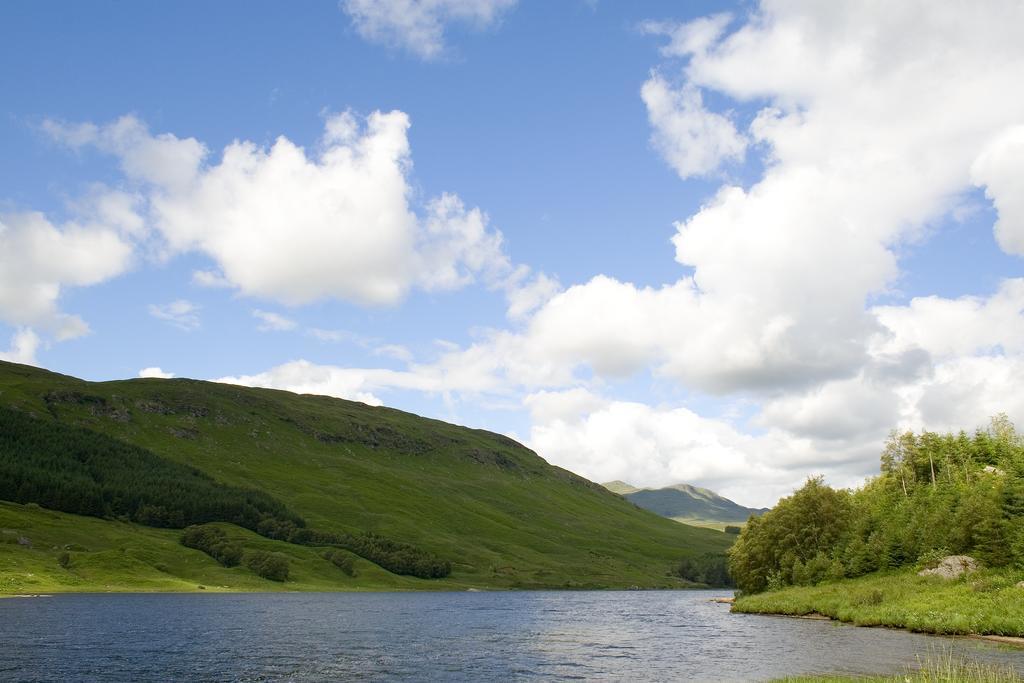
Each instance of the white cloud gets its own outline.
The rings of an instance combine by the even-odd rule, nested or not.
[[[1024,179],[1024,123],[1007,129],[985,148],[971,167],[972,178],[975,183],[986,187],[986,193],[997,209],[999,217],[995,225],[996,237],[1003,250],[1016,255],[1024,255]]]
[[[346,330],[332,330],[313,327],[306,330],[306,333],[316,339],[323,342],[351,342],[360,343],[363,339],[354,333]]]
[[[655,73],[642,87],[641,96],[647,108],[649,120],[654,131],[650,142],[682,179],[710,174],[726,161],[739,162],[743,160],[747,142],[730,119],[723,115],[709,111],[704,107],[700,90],[690,85],[674,90],[664,78]]]
[[[548,424],[558,421],[565,423],[575,422],[594,412],[605,408],[610,404],[609,400],[582,387],[578,387],[560,391],[541,391],[527,395],[524,399],[524,405],[528,408],[535,423]]]
[[[36,353],[42,342],[33,330],[25,328],[17,331],[12,337],[8,351],[0,351],[0,360],[30,365],[37,365]]]
[[[176,327],[185,331],[191,331],[199,328],[201,324],[198,312],[200,307],[187,300],[179,299],[166,304],[151,304],[148,308],[150,315],[156,318],[167,322]]]
[[[249,142],[234,142],[225,149],[220,163],[203,169],[184,191],[158,185],[152,197],[153,220],[174,250],[200,250],[215,259],[224,277],[244,293],[296,306],[329,296],[369,304],[395,304],[413,282],[411,263],[416,232],[416,218],[408,208],[405,172],[410,163],[407,139],[408,118],[400,112],[370,115],[364,136],[344,142],[333,139],[317,158],[309,158],[304,150],[282,136],[267,150]]]
[[[810,474],[824,473],[832,484],[851,487],[876,470],[881,443],[890,429],[971,430],[999,411],[1024,425],[1024,400],[1016,389],[1024,379],[1024,357],[1014,350],[1024,339],[1018,330],[1024,283],[1010,279],[991,298],[914,299],[905,306],[878,307],[880,325],[863,366],[851,377],[821,381],[802,388],[784,386],[754,404],[738,399],[739,415],[753,407],[752,434],[746,425],[701,415],[683,405],[652,405],[610,398],[594,388],[602,384],[571,373],[577,362],[572,353],[608,374],[641,368],[645,348],[630,352],[629,337],[647,338],[634,329],[679,339],[678,321],[657,321],[657,313],[670,309],[660,298],[675,296],[669,289],[638,289],[607,279],[565,291],[565,297],[533,319],[525,334],[491,331],[469,347],[440,343],[440,356],[431,363],[411,364],[401,371],[316,365],[305,361],[289,363],[258,374],[224,381],[338,396],[380,405],[384,392],[411,391],[449,396],[474,395],[517,397],[532,387],[547,387],[522,398],[533,423],[527,443],[548,460],[595,480],[623,479],[639,485],[660,486],[682,481],[708,486],[749,505],[768,505],[800,484]],[[575,296],[592,296],[593,306],[603,301],[608,318],[579,339],[564,339],[560,348],[554,342],[603,312]],[[979,332],[958,336],[956,329]],[[594,340],[608,340],[607,348]]]
[[[669,37],[669,43],[660,50],[665,57],[688,57],[692,54],[704,53],[717,42],[733,18],[728,12],[695,19],[684,23],[665,21],[645,21],[640,24],[639,29],[644,34]]]
[[[789,487],[817,469],[847,484],[876,469],[880,444],[889,428],[973,428],[1001,409],[1024,421],[1015,386],[1024,351],[1024,284],[1010,279],[991,297],[920,297],[902,305],[872,307],[867,303],[897,281],[901,245],[924,238],[958,208],[961,195],[983,184],[999,214],[996,235],[1005,251],[1018,253],[1019,128],[1024,118],[1024,47],[1012,27],[1024,22],[1024,6],[1009,1],[994,6],[872,3],[857,5],[767,1],[729,34],[725,18],[670,28],[669,56],[683,58],[681,90],[671,90],[662,76],[653,76],[645,94],[665,115],[651,118],[660,147],[685,176],[710,170],[742,148],[722,141],[749,134],[766,165],[762,178],[749,187],[725,185],[700,210],[676,224],[676,257],[693,275],[660,287],[640,287],[604,276],[547,295],[520,332],[492,332],[466,348],[449,351],[430,367],[454,385],[491,393],[520,388],[570,388],[572,402],[601,383],[649,369],[690,389],[754,400],[756,437],[678,406],[660,407],[607,399],[571,419],[550,406],[559,401],[536,393],[532,442],[544,456],[595,478],[647,478],[639,483],[665,484],[683,477],[706,483],[733,478],[739,487],[754,487],[762,477]],[[725,108],[754,102],[762,109],[745,132],[735,131]],[[715,124],[704,126],[707,116],[727,117]]]
[[[372,392],[384,389],[398,388],[425,391],[435,391],[439,388],[431,379],[406,372],[378,369],[345,368],[325,365],[317,365],[304,360],[285,363],[260,374],[224,377],[214,381],[247,386],[282,389],[299,393],[325,395],[358,401],[371,405],[382,405],[382,400]]]
[[[949,299],[936,296],[916,297],[905,306],[879,306],[872,309],[880,321],[892,333],[877,339],[877,352],[891,352],[914,348],[919,348],[940,359],[944,358],[1001,352],[1017,355],[1024,353],[1024,278],[1011,278],[1003,281],[997,291],[989,297],[965,296],[955,299]]]
[[[904,389],[906,400],[910,407],[902,425],[908,428],[927,428],[937,431],[955,431],[986,426],[990,417],[1004,412],[1019,426],[1024,424],[1024,396],[1019,389],[1024,379],[1024,359],[1020,356],[974,356],[952,359],[936,366],[934,374],[926,381]]]
[[[410,119],[400,111],[373,113],[362,122],[349,112],[328,116],[318,149],[312,154],[281,136],[268,149],[244,140],[227,145],[218,162],[211,161],[206,147],[194,139],[150,134],[144,124],[129,115],[109,125],[48,123],[43,127],[57,140],[75,147],[92,145],[117,157],[128,180],[139,187],[139,194],[107,197],[108,214],[123,223],[140,212],[163,239],[166,253],[201,252],[214,259],[217,269],[195,271],[193,281],[201,286],[236,287],[244,294],[296,306],[331,297],[367,305],[397,304],[413,286],[429,290],[452,290],[480,279],[491,288],[509,288],[508,281],[519,273],[503,250],[501,233],[489,227],[482,211],[466,207],[456,195],[444,194],[427,202],[421,219],[409,204],[413,192],[408,176],[412,165],[407,134]]]
[[[192,272],[192,283],[201,287],[214,288],[230,288],[234,285],[222,275],[214,271],[202,270]]]
[[[147,367],[140,370],[137,376],[141,378],[152,378],[169,379],[175,377],[174,373],[164,371],[159,367]]]
[[[373,349],[373,354],[394,359],[402,362],[409,363],[413,360],[413,355],[411,351],[404,346],[396,344],[386,344]]]
[[[761,179],[748,188],[725,185],[700,210],[676,224],[676,258],[693,276],[659,288],[640,288],[602,276],[551,297],[532,318],[522,346],[571,364],[584,364],[602,376],[616,376],[649,367],[690,387],[717,393],[802,391],[829,381],[854,378],[872,362],[871,347],[886,328],[866,302],[887,290],[899,275],[898,249],[943,219],[975,182],[984,182],[1000,211],[1000,234],[1012,234],[1014,190],[1017,134],[1005,133],[1024,119],[1024,91],[1017,87],[1024,69],[1024,46],[1008,26],[1024,21],[1024,5],[949,5],[938,11],[929,3],[851,5],[768,1],[730,33],[725,17],[656,30],[670,35],[669,54],[686,59],[679,72],[684,93],[715,92],[720,109],[755,102],[762,107],[747,132],[758,142],[767,166]],[[677,128],[654,123],[663,148],[691,151],[697,143],[720,150],[721,129],[685,125]],[[713,167],[721,155],[678,157],[684,174]],[[660,75],[647,84],[647,100],[663,103],[671,94]],[[690,110],[725,116],[729,111],[712,111],[692,97]]]
[[[829,382],[801,394],[789,394],[767,402],[757,417],[757,422],[799,436],[825,441],[856,441],[866,438],[879,438],[898,425],[901,417],[899,397],[892,386],[860,376],[851,379]]]
[[[71,206],[79,216],[84,217],[95,225],[112,228],[125,238],[136,239],[145,237],[146,230],[145,219],[141,212],[143,207],[144,198],[137,194],[116,190],[97,184],[92,187],[90,192],[80,200]]]
[[[294,329],[297,325],[295,321],[276,313],[256,309],[252,311],[252,315],[260,321],[257,329],[260,331],[288,331]]]
[[[718,487],[746,502],[766,501],[819,470],[846,484],[875,469],[880,442],[890,427],[970,428],[1001,410],[1024,422],[1018,388],[1024,376],[1024,283],[1011,278],[993,295],[955,298],[919,297],[901,305],[874,306],[869,303],[899,280],[901,247],[939,228],[974,187],[983,187],[997,210],[996,238],[1007,253],[1024,254],[1021,195],[1024,49],[1018,34],[1024,15],[1021,3],[823,3],[812,0],[765,0],[748,16],[644,27],[667,38],[666,58],[643,88],[656,147],[683,177],[712,174],[722,164],[761,154],[763,175],[748,186],[723,185],[699,210],[677,222],[673,247],[686,276],[661,286],[643,287],[602,275],[564,289],[553,279],[512,263],[484,213],[449,194],[413,207],[407,117],[402,112],[330,116],[316,151],[280,137],[271,147],[236,141],[216,160],[195,140],[150,134],[132,118],[106,126],[50,126],[51,133],[71,146],[94,145],[117,156],[132,187],[91,212],[109,217],[84,229],[91,237],[159,234],[172,252],[200,252],[215,262],[194,279],[289,305],[331,298],[370,304],[393,304],[414,288],[446,290],[477,282],[505,292],[514,329],[482,331],[468,346],[440,345],[435,361],[421,364],[399,350],[327,330],[308,331],[319,338],[362,342],[407,364],[405,370],[319,366],[301,360],[226,381],[335,395],[376,403],[390,390],[497,395],[506,401],[525,392],[534,422],[530,440],[542,455],[593,478],[659,485],[683,479]],[[430,57],[441,53],[445,15],[440,3],[351,3],[345,7],[372,38],[399,43]],[[649,371],[695,395],[718,393],[755,413],[749,426],[701,416],[686,404],[650,405],[612,398],[616,379]],[[0,314],[15,325],[58,324],[57,287],[76,283],[74,273],[25,279],[39,290],[36,317],[12,317],[34,290],[0,301]],[[115,260],[93,276],[102,280],[125,266]],[[758,109],[749,126],[733,109]],[[71,224],[49,231],[73,235]]]
[[[1024,20],[1024,7],[1008,2],[998,11],[976,5],[870,4],[858,6],[769,1],[729,33],[726,17],[658,30],[670,36],[669,56],[683,59],[680,88],[669,88],[667,76],[655,75],[644,89],[659,147],[683,176],[711,172],[723,161],[741,158],[746,135],[765,162],[764,176],[747,188],[725,184],[702,208],[676,225],[676,259],[693,274],[659,287],[641,287],[601,275],[566,289],[548,285],[518,316],[525,324],[517,331],[488,331],[467,347],[445,349],[434,363],[411,366],[397,378],[356,371],[359,392],[386,385],[426,391],[514,395],[526,389],[534,423],[530,441],[546,458],[596,479],[622,478],[653,485],[688,480],[766,496],[783,492],[812,472],[823,471],[842,485],[876,469],[879,446],[889,428],[972,428],[1000,409],[1024,419],[1014,388],[1024,352],[1024,285],[1010,279],[993,296],[953,299],[921,297],[902,305],[870,307],[871,296],[886,293],[899,274],[899,249],[941,223],[975,184],[983,184],[999,211],[999,242],[1012,253],[1016,231],[1016,127],[1024,118],[1024,92],[1017,85],[1024,70],[1024,48],[1010,28]],[[693,392],[711,392],[753,402],[755,436],[723,420],[704,418],[682,405],[653,406],[596,395],[595,386],[648,370]],[[452,205],[453,235],[479,235],[485,217]],[[746,131],[737,130],[726,108],[754,102],[762,108]],[[461,282],[459,270],[434,269],[438,283]]]
[[[18,326],[31,326],[50,333],[60,340],[76,337],[88,332],[88,326],[80,317],[62,312],[58,306],[62,288],[94,285],[123,273],[131,264],[132,246],[116,230],[91,223],[68,222],[60,226],[54,225],[42,213],[0,214],[0,320]]]
[[[43,121],[43,130],[56,140],[74,148],[93,146],[120,159],[122,169],[127,176],[163,187],[178,190],[184,189],[196,179],[200,166],[208,151],[204,145],[193,138],[181,139],[169,134],[152,136],[144,124],[133,116],[124,116],[112,124],[100,127],[92,123],[69,124],[52,120]]]
[[[761,436],[747,436],[724,421],[705,418],[684,407],[654,407],[634,402],[609,400],[577,389],[567,392],[546,392],[529,396],[526,401],[534,418],[528,445],[552,462],[596,481],[623,480],[639,486],[662,486],[670,483],[688,482],[709,487],[748,505],[772,504],[805,478],[810,459],[816,471],[858,478],[860,473],[850,475],[845,469],[846,453],[835,454],[833,463],[818,453],[811,453],[807,442],[791,438],[780,432],[770,432]]]
[[[422,285],[428,289],[455,289],[474,281],[474,273],[483,272],[497,279],[512,270],[511,263],[502,248],[502,234],[487,231],[487,217],[478,209],[466,210],[461,200],[456,195],[444,194],[428,203],[428,211],[421,235],[422,245],[418,251],[418,269],[422,274]]]
[[[531,274],[530,268],[520,265],[506,283],[506,294],[508,302],[507,316],[513,320],[524,320],[531,313],[555,296],[561,289],[559,282],[554,278],[542,273]]]
[[[478,343],[463,348],[449,342],[438,341],[439,354],[432,362],[416,363],[409,349],[396,345],[373,345],[373,340],[352,337],[341,331],[336,337],[365,346],[375,354],[389,357],[404,363],[406,369],[357,368],[318,364],[302,359],[288,362],[255,374],[220,378],[222,382],[333,396],[379,405],[383,401],[377,394],[387,391],[411,391],[444,396],[458,395],[467,396],[496,395],[505,397],[517,395],[518,387],[563,386],[573,380],[564,366],[544,359],[523,348],[519,337],[505,332],[491,332]],[[327,330],[318,330],[319,336],[329,341],[335,340],[335,335]]]
[[[446,48],[444,39],[446,26],[452,23],[466,24],[475,29],[482,29],[496,22],[504,12],[515,6],[518,0],[342,0],[341,6],[350,17],[361,36],[368,40],[393,47],[400,47],[424,59],[435,59],[443,54]]]

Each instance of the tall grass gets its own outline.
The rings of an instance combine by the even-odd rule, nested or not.
[[[845,676],[819,676],[780,678],[777,683],[839,683],[849,681],[891,683],[1014,683],[1024,680],[1014,666],[985,664],[971,659],[962,654],[954,652],[952,648],[945,648],[940,651],[931,653],[924,659],[919,658],[918,667],[909,668],[905,672],[888,676],[869,676],[865,677]]]

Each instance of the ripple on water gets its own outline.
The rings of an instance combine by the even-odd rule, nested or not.
[[[518,592],[355,594],[62,595],[46,601],[0,601],[0,680],[162,681],[167,680],[241,681],[398,680],[491,680],[524,679],[748,681],[798,674],[837,672],[859,674],[896,672],[939,648],[951,647],[981,661],[1013,664],[1024,670],[1024,653],[980,641],[940,638],[883,629],[860,629],[827,622],[729,614],[728,606],[708,602],[718,591],[677,591],[669,592]]]

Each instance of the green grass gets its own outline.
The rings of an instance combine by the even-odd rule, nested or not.
[[[880,683],[1015,683],[1022,680],[1018,671],[1012,666],[989,665],[973,661],[950,650],[930,656],[924,659],[919,666],[898,674],[887,676],[869,676],[863,677],[841,676],[809,676],[778,679],[776,683],[842,683],[850,681]]]
[[[683,556],[724,551],[735,538],[716,531],[685,526],[640,509],[599,486],[549,464],[529,450],[504,437],[388,409],[330,398],[188,380],[138,380],[92,383],[0,361],[0,401],[40,417],[81,425],[144,447],[164,457],[196,467],[225,483],[263,489],[304,517],[312,528],[351,533],[370,531],[432,551],[453,563],[451,578],[427,582],[364,571],[354,580],[317,574],[332,567],[311,549],[283,547],[309,566],[309,575],[297,570],[295,588],[345,589],[366,588],[567,588],[678,587],[687,585],[667,574]],[[93,535],[119,537],[104,568],[74,580],[53,570],[44,559],[27,559],[16,545],[0,544],[1,582],[15,565],[57,584],[67,578],[68,590],[91,590],[107,585],[144,590],[178,590],[199,584],[226,585],[239,590],[272,590],[282,588],[246,575],[233,584],[225,579],[245,571],[218,569],[213,561],[201,571],[170,563],[167,555],[193,556],[194,551],[175,547],[176,533],[65,515],[49,518],[54,546],[88,528]],[[17,528],[16,522],[43,523],[19,507],[5,506],[0,528]],[[172,569],[173,579],[130,558],[144,549]],[[39,592],[30,581],[0,583],[0,592]],[[75,401],[74,392],[103,400]],[[5,521],[16,507],[22,518]],[[252,536],[252,544],[274,542]]]
[[[1024,572],[1017,570],[983,570],[949,581],[934,577],[918,577],[912,568],[894,572],[873,574],[853,579],[825,583],[810,587],[793,587],[740,597],[732,609],[737,612],[800,615],[818,614],[862,626],[883,626],[905,628],[913,631],[955,635],[981,634],[1024,637],[1024,589],[1014,585],[1024,579]]]
[[[270,540],[230,524],[218,525],[247,550],[266,550],[286,555],[290,566],[290,580],[282,583],[261,579],[244,567],[224,568],[204,553],[179,545],[180,531],[148,528],[138,525],[79,516],[11,503],[0,503],[0,594],[29,594],[69,592],[178,591],[264,591],[393,590],[432,589],[435,582],[394,575],[361,558],[355,558],[356,578],[350,578],[322,557],[320,550]],[[71,560],[66,569],[59,564],[58,558],[65,551]],[[19,538],[29,539],[31,547],[16,544]]]
[[[669,517],[674,521],[692,526],[723,531],[726,527],[730,526],[743,528],[747,522],[725,521],[688,517]]]

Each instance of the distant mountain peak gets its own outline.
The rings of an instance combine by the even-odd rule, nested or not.
[[[602,484],[604,487],[626,498],[638,506],[666,517],[686,522],[719,526],[725,524],[745,523],[750,516],[763,514],[767,508],[747,508],[708,489],[682,483],[660,488],[642,488],[617,480]]]

